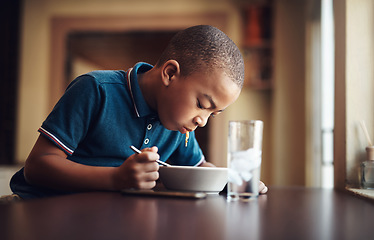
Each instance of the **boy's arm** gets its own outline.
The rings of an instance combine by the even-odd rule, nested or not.
[[[204,161],[198,166],[201,167],[217,167],[215,165],[209,162],[205,161]]]
[[[154,161],[159,158],[157,153],[157,149],[149,149],[139,154],[130,156],[120,167],[103,167],[89,166],[76,163],[67,159],[67,155],[44,136],[40,135],[25,164],[24,174],[27,181],[31,184],[38,185],[54,189],[69,191],[106,190],[119,190],[125,188],[132,188],[149,189],[155,186],[155,182],[158,178],[158,164]]]

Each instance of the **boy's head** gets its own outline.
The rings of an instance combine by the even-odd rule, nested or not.
[[[222,71],[241,88],[244,80],[244,64],[242,56],[238,48],[232,40],[227,35],[217,28],[207,25],[197,25],[181,31],[174,36],[156,64],[156,67],[160,67],[167,61],[171,59],[175,60],[179,63],[181,76],[188,76],[195,72],[203,72],[208,73],[218,69]]]
[[[220,113],[237,99],[240,93],[244,79],[244,63],[240,52],[236,45],[221,31],[216,28],[209,26],[200,25],[188,28],[176,34],[167,47],[156,64],[153,70],[161,81],[157,81],[159,84],[156,91],[152,89],[154,96],[148,102],[153,109],[157,111],[161,122],[167,129],[177,131],[184,133],[195,130],[196,128],[205,126],[210,116],[214,116]]]

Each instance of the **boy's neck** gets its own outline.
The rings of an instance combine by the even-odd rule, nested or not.
[[[156,95],[158,91],[159,85],[158,87],[158,82],[160,82],[158,79],[159,75],[157,70],[153,67],[152,69],[144,73],[138,74],[138,83],[144,98],[147,103],[152,110],[155,111],[157,110],[157,99]]]

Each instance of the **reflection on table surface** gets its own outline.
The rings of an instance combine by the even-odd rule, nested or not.
[[[95,192],[78,194],[0,205],[0,239],[35,239],[39,240],[48,239],[148,239],[202,239],[206,240],[213,239],[337,239],[372,239],[374,212],[374,206],[372,202],[339,191],[296,187],[270,187],[269,193],[248,202],[227,202],[225,196],[219,195],[213,195],[201,200],[154,197],[127,196],[114,192]]]

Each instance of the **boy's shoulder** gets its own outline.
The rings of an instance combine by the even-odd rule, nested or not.
[[[124,82],[124,76],[125,72],[122,70],[95,70],[97,71],[92,71],[87,73],[80,76],[80,78],[90,78],[96,81],[100,84],[104,84],[109,83],[109,84],[114,83],[119,83],[123,84]]]
[[[126,81],[125,80],[125,72],[122,70],[97,70],[95,71],[89,72],[81,75],[77,77],[67,86],[66,90],[73,88],[78,90],[79,91],[83,89],[94,88],[98,88],[110,85],[115,86],[115,85],[120,86],[121,86],[125,85]]]

